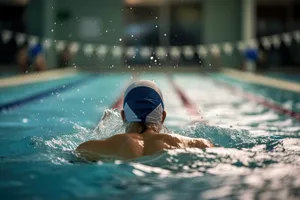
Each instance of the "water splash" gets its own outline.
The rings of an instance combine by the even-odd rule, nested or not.
[[[106,109],[101,119],[101,120],[96,127],[93,132],[96,136],[97,134],[98,139],[102,139],[107,138],[118,133],[124,133],[125,131],[125,127],[122,120],[120,112],[116,109]]]
[[[15,173],[8,178],[4,178],[6,188],[14,188],[23,185],[27,188],[31,188],[33,195],[42,197],[46,191],[30,184],[38,180],[46,180],[50,182],[55,177],[51,188],[54,193],[62,196],[70,194],[70,198],[81,199],[87,197],[86,191],[89,191],[88,197],[111,196],[120,197],[128,196],[138,199],[141,195],[151,199],[162,197],[177,199],[182,196],[187,199],[199,198],[203,199],[226,198],[235,198],[246,199],[250,197],[265,197],[287,199],[291,197],[299,196],[300,180],[299,174],[300,166],[300,140],[298,136],[266,134],[257,135],[248,130],[238,130],[205,125],[200,123],[194,124],[182,130],[176,130],[175,132],[187,137],[204,137],[221,146],[204,150],[196,149],[181,149],[164,151],[154,155],[128,161],[109,160],[92,164],[73,161],[77,158],[72,151],[82,142],[93,139],[101,139],[109,137],[115,134],[124,132],[124,127],[120,114],[117,110],[107,109],[104,113],[102,119],[95,129],[89,129],[75,122],[64,119],[59,119],[60,122],[69,123],[73,126],[73,131],[58,134],[53,132],[45,133],[38,137],[36,136],[26,137],[18,141],[6,141],[13,145],[11,149],[18,149],[20,145],[26,144],[26,152],[13,156],[1,157],[0,164],[9,170],[11,165],[21,164],[23,168],[15,168]],[[8,179],[14,176],[18,181]],[[57,178],[61,183],[56,187]],[[25,174],[31,177],[27,181]],[[24,174],[21,178],[17,174]]]

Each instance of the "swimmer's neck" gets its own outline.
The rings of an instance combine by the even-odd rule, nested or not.
[[[149,128],[145,129],[141,131],[141,130],[134,128],[129,128],[128,130],[127,128],[125,133],[136,133],[145,135],[145,134],[149,135],[147,134],[157,134],[159,133],[154,130],[155,129]]]

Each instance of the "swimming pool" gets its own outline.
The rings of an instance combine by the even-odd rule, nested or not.
[[[167,114],[166,126],[171,130],[186,136],[208,138],[220,147],[203,150],[174,150],[129,162],[116,161],[93,163],[84,163],[77,160],[73,152],[78,144],[89,139],[97,139],[104,138],[122,130],[121,122],[116,111],[109,109],[111,122],[102,122],[106,127],[98,131],[93,131],[100,119],[105,109],[114,107],[126,85],[136,77],[129,73],[109,73],[98,75],[87,73],[80,73],[69,78],[5,88],[0,88],[1,119],[0,124],[0,167],[1,173],[0,188],[2,199],[153,199],[217,199],[221,198],[248,199],[295,199],[300,197],[300,125],[297,116],[281,113],[261,101],[255,101],[263,97],[266,101],[292,111],[296,114],[300,112],[300,94],[236,80],[220,73],[199,74],[185,73],[176,73],[170,76],[160,73],[142,73],[136,78],[154,80],[160,87],[164,95]],[[245,93],[251,93],[255,98],[246,98]]]

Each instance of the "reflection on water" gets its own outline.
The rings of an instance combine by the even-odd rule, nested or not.
[[[285,135],[265,130],[259,134],[254,133],[250,130],[237,130],[230,128],[223,128],[197,123],[175,132],[185,136],[207,138],[219,146],[203,150],[195,149],[184,149],[172,150],[126,162],[112,159],[89,164],[77,159],[73,151],[79,143],[91,139],[101,139],[124,131],[124,127],[118,112],[114,110],[106,110],[106,116],[95,129],[87,129],[75,123],[71,122],[76,131],[68,134],[25,137],[22,141],[14,141],[16,147],[29,144],[33,150],[18,156],[3,157],[0,162],[3,170],[3,178],[6,182],[1,181],[0,187],[9,196],[9,191],[18,189],[18,196],[27,195],[52,199],[100,197],[107,199],[115,198],[148,199],[164,198],[169,199],[212,199],[227,198],[250,199],[254,198],[271,199],[284,199],[300,197],[300,138],[298,129]],[[7,173],[7,169],[19,163],[23,166]],[[52,187],[38,187],[46,180]],[[287,120],[281,124],[285,125],[292,123]],[[267,128],[268,126],[260,125]]]

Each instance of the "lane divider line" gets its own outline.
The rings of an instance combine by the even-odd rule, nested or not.
[[[56,93],[63,92],[72,89],[76,86],[82,85],[84,83],[95,79],[96,76],[93,75],[73,82],[68,84],[61,85],[57,87],[43,91],[21,99],[19,99],[6,103],[0,105],[0,113],[2,113],[6,111],[16,109],[20,107],[33,102],[39,100],[43,98],[48,97]]]
[[[299,93],[300,91],[300,85],[299,83],[291,82],[274,78],[268,77],[262,75],[256,74],[249,72],[245,72],[233,69],[228,68],[224,68],[223,70],[222,68],[222,72],[228,76],[229,76],[235,79],[242,80],[240,81],[251,83],[258,84],[271,87]]]
[[[192,122],[193,123],[199,122],[203,123],[207,123],[203,118],[198,111],[198,109],[195,103],[192,102],[192,101],[175,82],[175,81],[172,76],[173,75],[167,74],[167,78],[180,99],[183,105],[186,109],[188,112],[194,119]]]
[[[119,95],[119,97],[115,103],[111,106],[112,109],[116,109],[121,110],[123,106],[123,102],[124,98],[122,94],[120,97]]]
[[[249,92],[245,92],[244,90],[239,89],[236,87],[230,84],[226,83],[225,82],[216,80],[212,78],[213,81],[218,85],[220,85],[232,92],[234,94],[240,95],[245,98],[251,101],[253,101],[264,106],[277,112],[293,118],[297,120],[298,121],[300,121],[300,113],[283,107],[279,104],[272,102],[262,97],[257,96]]]

